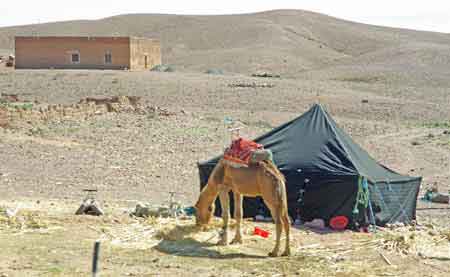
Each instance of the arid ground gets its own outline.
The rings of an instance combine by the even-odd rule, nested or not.
[[[45,70],[14,70],[0,65],[0,92],[4,95],[17,95],[19,101],[3,100],[0,107],[14,116],[0,129],[0,207],[20,208],[19,222],[0,221],[0,276],[86,276],[89,271],[93,242],[100,237],[104,238],[100,264],[104,276],[443,276],[449,275],[450,238],[445,236],[450,227],[450,206],[418,202],[418,222],[423,225],[419,231],[395,232],[407,246],[391,248],[382,247],[389,241],[382,231],[372,234],[350,232],[321,234],[305,230],[294,230],[293,256],[288,258],[265,258],[274,239],[260,239],[246,232],[247,245],[220,248],[213,245],[216,239],[182,237],[172,240],[162,236],[158,241],[147,233],[162,224],[128,217],[127,213],[138,201],[167,205],[171,191],[175,193],[175,199],[188,207],[194,203],[199,192],[197,162],[218,155],[230,141],[224,120],[228,117],[240,122],[242,135],[252,138],[302,114],[314,103],[321,103],[350,135],[381,163],[403,174],[423,177],[421,196],[428,184],[435,184],[441,192],[448,193],[450,185],[450,35],[363,25],[303,11],[273,11],[250,15],[209,17],[149,15],[127,15],[95,21],[69,22],[5,28],[0,29],[0,49],[12,49],[11,36],[37,29],[46,34],[85,34],[90,31],[105,35],[113,28],[123,34],[158,36],[162,38],[164,62],[175,66],[175,73],[153,72]],[[74,115],[62,110],[88,97],[109,97],[113,96],[139,96],[142,110],[99,111]],[[104,217],[73,216],[88,188],[98,188],[98,198],[107,213]],[[282,78],[259,78],[250,76],[258,71],[280,74]],[[222,69],[224,74],[205,74],[206,69]],[[56,110],[52,114],[39,115],[50,106]],[[273,231],[272,224],[256,224]],[[249,231],[255,223],[246,222]],[[165,224],[176,229],[176,223]]]

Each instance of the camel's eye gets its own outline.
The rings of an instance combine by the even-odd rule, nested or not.
[[[212,206],[209,206],[208,208],[208,212],[209,210],[211,213],[212,209]]]

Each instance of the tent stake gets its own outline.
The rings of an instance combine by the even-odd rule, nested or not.
[[[93,277],[97,277],[98,275],[98,262],[100,247],[100,242],[101,241],[97,240],[94,245],[93,259],[92,268],[92,275]]]

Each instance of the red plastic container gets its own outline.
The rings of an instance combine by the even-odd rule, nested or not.
[[[349,222],[348,218],[344,216],[334,216],[330,221],[330,226],[335,230],[344,230],[347,226]]]
[[[270,233],[268,231],[261,229],[257,227],[255,227],[254,230],[253,234],[256,235],[258,235],[264,238],[267,238],[268,237]]]

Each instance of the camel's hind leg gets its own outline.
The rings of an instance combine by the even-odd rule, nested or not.
[[[286,237],[286,243],[284,253],[283,251],[282,256],[290,256],[291,252],[290,251],[290,221],[287,209],[285,208],[282,213],[281,220],[283,224],[283,227],[285,231]]]
[[[218,245],[228,245],[228,228],[230,215],[229,202],[229,192],[228,190],[224,190],[220,192],[219,196],[222,212],[223,226],[220,240],[218,241]]]
[[[241,225],[243,214],[243,209],[242,204],[243,198],[241,194],[235,191],[233,195],[234,199],[234,217],[236,221],[236,233],[234,238],[231,243],[234,244],[238,243],[241,244],[242,242],[242,234]]]
[[[279,254],[280,243],[282,230],[282,225],[279,204],[274,201],[273,202],[273,198],[263,198],[266,205],[269,209],[271,213],[273,219],[276,225],[276,241],[275,245],[273,249],[269,254],[269,256],[273,257],[277,257]]]

